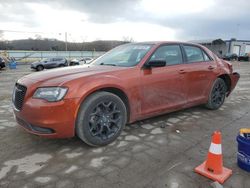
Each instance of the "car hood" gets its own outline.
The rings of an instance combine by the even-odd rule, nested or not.
[[[34,82],[43,82],[45,86],[46,85],[61,85],[68,81],[69,81],[83,77],[99,74],[104,73],[126,69],[127,67],[104,66],[102,65],[98,66],[94,65],[84,65],[82,66],[76,66],[61,68],[54,69],[52,70],[48,70],[40,72],[27,75],[20,79],[19,82],[24,82],[27,80]]]

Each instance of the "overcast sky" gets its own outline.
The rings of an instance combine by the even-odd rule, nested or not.
[[[55,38],[60,40],[64,40],[66,31],[68,34],[68,40],[77,42],[98,40],[121,40],[131,38],[136,41],[169,40],[188,40],[218,38],[228,39],[233,38],[250,40],[250,0],[32,0],[0,0],[0,38],[7,40],[32,37]],[[8,30],[8,32],[1,34],[2,30]],[[21,31],[19,32],[9,32],[11,31]]]

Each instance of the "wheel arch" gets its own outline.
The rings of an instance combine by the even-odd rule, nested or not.
[[[223,74],[217,77],[223,79],[227,86],[227,92],[229,92],[231,87],[231,79],[229,75],[227,74]]]
[[[43,64],[40,64],[36,65],[36,69],[39,65],[40,66],[44,68],[44,65]]]
[[[83,97],[79,104],[78,108],[76,112],[76,118],[79,111],[81,105],[88,97],[97,92],[103,91],[112,93],[113,94],[117,96],[122,100],[126,107],[127,113],[127,122],[131,121],[130,120],[130,111],[131,113],[130,101],[128,97],[128,96],[125,91],[118,87],[112,86],[108,86],[104,87],[99,87],[93,90],[92,90],[89,92],[84,96]]]

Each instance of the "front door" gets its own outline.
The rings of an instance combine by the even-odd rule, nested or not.
[[[158,113],[170,111],[180,108],[186,103],[186,96],[183,91],[183,87],[184,79],[182,72],[183,61],[180,45],[165,45],[161,46],[154,52],[149,61],[152,60],[166,60],[166,67],[159,67],[145,68],[141,70],[141,89],[142,101],[141,106],[142,115],[151,115],[155,113]]]

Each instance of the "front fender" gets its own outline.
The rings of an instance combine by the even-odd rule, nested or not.
[[[94,92],[103,88],[113,87],[121,90],[125,93],[127,94],[127,92],[124,86],[125,85],[126,85],[123,80],[117,77],[109,75],[102,75],[100,76],[96,75],[98,76],[93,76],[76,80],[72,81],[72,83],[68,83],[64,85],[70,85],[68,86],[70,90],[68,93],[70,94],[65,97],[70,98],[81,98],[84,100],[89,94]]]
[[[77,114],[82,103],[89,95],[97,91],[108,88],[113,88],[118,89],[124,93],[127,97],[130,112],[129,117],[129,122],[133,121],[138,113],[140,112],[140,104],[138,87],[135,85],[131,85],[127,79],[122,79],[118,77],[110,75],[104,75],[100,76],[96,75],[96,76],[89,78],[85,78],[81,80],[74,81],[74,85],[73,82],[69,88],[71,90],[67,92],[70,94],[65,96],[67,97],[65,98],[75,98],[75,97],[79,98],[79,103],[77,104],[77,108],[75,113],[75,117],[77,117]]]

